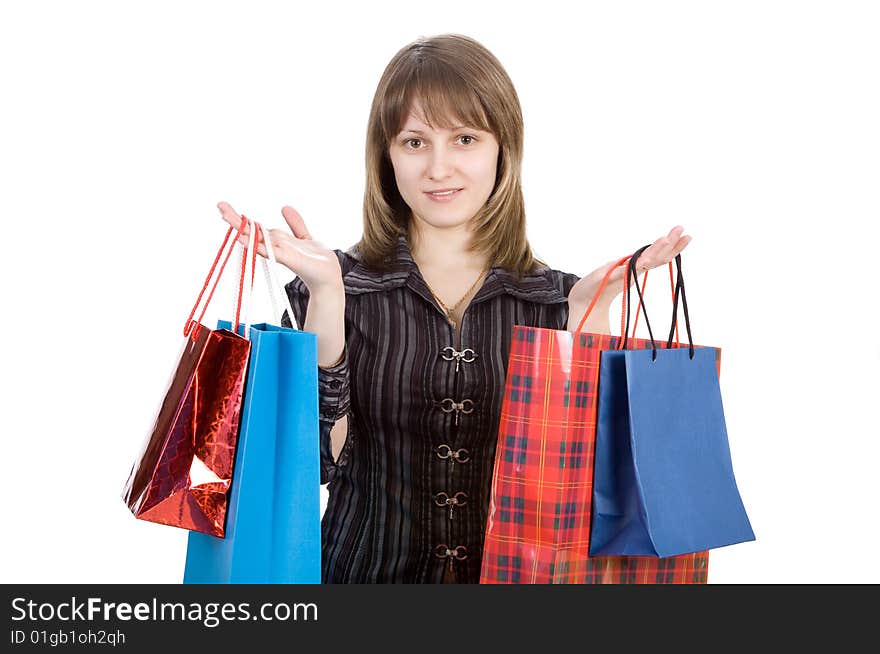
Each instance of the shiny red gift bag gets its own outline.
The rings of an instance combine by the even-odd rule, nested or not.
[[[594,305],[589,307],[575,332],[514,325],[506,379],[483,552],[480,583],[627,584],[703,584],[707,582],[708,551],[664,558],[643,556],[588,556],[591,523],[592,487],[600,357],[602,350],[618,349],[625,330],[622,323],[621,337],[579,331]],[[631,348],[651,348],[651,340],[628,337],[626,344]],[[608,270],[597,295],[602,291],[613,269],[629,261],[627,256]]]
[[[243,216],[242,224],[230,243],[231,226],[184,328],[185,340],[177,367],[172,375],[153,427],[133,465],[123,491],[123,498],[136,518],[224,537],[228,493],[230,487],[240,421],[240,412],[250,352],[250,340],[225,328],[213,330],[200,324],[238,237],[249,221]],[[249,257],[252,283],[256,250],[253,241],[255,230],[251,229],[249,247],[243,250],[235,322],[238,327]],[[228,242],[230,246],[199,317],[192,320]]]

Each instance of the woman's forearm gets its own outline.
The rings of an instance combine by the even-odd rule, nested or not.
[[[340,285],[318,290],[314,293],[310,293],[305,322],[303,330],[317,335],[317,355],[318,367],[329,368],[340,363],[344,352],[345,336],[344,328],[345,302],[344,288]]]
[[[340,285],[310,293],[305,322],[303,329],[317,335],[317,359],[319,368],[331,368],[341,363],[344,354],[345,334],[344,328],[345,300],[344,288]],[[347,439],[348,427],[348,416],[343,416],[332,425],[329,435],[333,460],[338,461],[340,453]],[[328,428],[322,425],[322,430]]]

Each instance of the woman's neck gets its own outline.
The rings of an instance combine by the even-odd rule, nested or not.
[[[488,259],[485,255],[467,250],[473,235],[464,225],[450,228],[437,228],[430,225],[415,227],[415,222],[410,222],[413,258],[420,269],[463,272],[468,271],[481,271],[485,269]]]

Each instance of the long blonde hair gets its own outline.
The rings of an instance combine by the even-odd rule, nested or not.
[[[521,182],[521,165],[523,150],[523,119],[518,97],[510,78],[496,57],[477,41],[459,34],[443,34],[428,38],[420,38],[401,49],[388,64],[379,82],[372,103],[366,138],[366,180],[363,236],[355,247],[361,260],[368,266],[383,269],[393,254],[399,236],[405,233],[410,240],[408,225],[410,210],[399,193],[388,151],[391,142],[401,130],[415,99],[420,100],[428,126],[451,129],[456,124],[468,125],[492,133],[499,143],[496,181],[489,199],[471,220],[474,236],[469,250],[487,255],[491,265],[500,266],[520,276],[547,265],[534,257],[526,236],[526,221]]]

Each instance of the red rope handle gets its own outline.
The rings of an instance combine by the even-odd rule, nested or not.
[[[671,260],[669,263],[669,268],[670,286],[673,298],[674,302],[675,290],[675,283],[673,277],[673,268]],[[680,347],[678,325],[677,318],[677,310],[676,312],[676,316],[674,316],[675,326],[675,346],[676,348]]]
[[[241,269],[239,277],[239,283],[236,303],[235,318],[233,333],[237,334],[238,330],[244,282],[246,271],[246,264],[248,252],[247,246],[243,246],[242,255]],[[242,218],[245,219],[244,214],[242,214]]]
[[[576,333],[580,332],[585,322],[595,306],[604,289],[613,270],[628,262],[631,257],[627,256],[620,259],[607,270],[592,301],[582,317],[575,331]],[[623,291],[621,313],[620,341],[621,345],[626,334],[626,302],[629,289],[626,280],[626,276],[624,273],[623,282]],[[673,280],[672,265],[671,260],[669,263],[670,279],[673,298],[675,285]],[[633,330],[634,335],[640,311],[641,302],[637,303],[637,311]],[[678,332],[677,315],[675,319],[676,337],[676,347],[680,346]],[[646,270],[643,279],[642,285],[643,295],[646,285],[648,270]]]
[[[575,331],[580,332],[584,323],[596,304],[604,289],[613,270],[629,260],[629,255],[619,260],[607,270],[593,299],[581,319]],[[624,286],[627,284],[624,280]]]
[[[629,287],[626,282],[626,278],[624,276],[621,308],[620,332],[619,341],[621,348],[623,342],[626,330],[625,323],[627,298],[629,291]]]
[[[219,260],[229,240],[234,227],[230,226],[220,247],[206,279],[202,289],[185,323],[183,331],[183,336],[190,336],[194,325],[198,326],[203,318],[209,304],[228,260],[232,253],[233,248],[230,249],[222,263],[216,279],[207,298],[201,313],[198,319],[194,322],[192,319],[207,288]],[[237,228],[236,239],[243,234],[243,231],[247,224],[247,218],[242,214],[242,224]],[[193,334],[193,341],[197,338],[198,332],[198,328]]]

